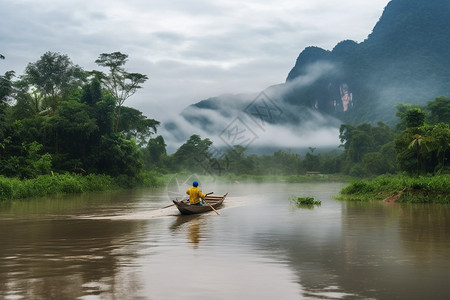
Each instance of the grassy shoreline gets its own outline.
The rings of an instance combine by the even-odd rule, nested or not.
[[[154,172],[146,172],[141,174],[138,178],[129,178],[125,176],[113,177],[101,174],[91,174],[87,175],[73,174],[64,174],[42,175],[35,178],[29,179],[9,178],[0,176],[0,201],[12,200],[33,197],[38,197],[54,195],[75,194],[80,193],[98,191],[104,191],[126,189],[138,187],[157,187],[165,185],[165,176]]]
[[[367,201],[387,199],[389,197],[396,199],[389,202],[413,203],[439,203],[450,204],[450,174],[444,174],[446,175],[424,176],[415,177],[400,175],[382,175],[373,179],[366,179],[354,181],[350,184],[342,189],[336,198],[340,200],[355,201]]]

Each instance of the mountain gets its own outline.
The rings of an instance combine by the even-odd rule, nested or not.
[[[326,62],[335,66],[335,72],[326,73],[312,85],[296,89],[286,94],[282,100],[292,104],[316,107],[319,111],[333,115],[345,122],[354,123],[383,121],[389,123],[394,123],[395,103],[402,102],[424,104],[438,96],[450,96],[450,52],[445,50],[450,46],[450,19],[450,1],[442,0],[393,0],[386,7],[382,16],[367,39],[359,44],[352,41],[342,41],[331,51],[313,47],[307,48],[299,55],[296,64],[287,77],[287,83],[307,74],[308,69],[316,64]]]
[[[233,112],[242,111],[255,115],[255,101],[262,97],[263,101],[256,105],[256,110],[265,108],[265,123],[284,125],[300,126],[305,123],[318,122],[316,126],[331,126],[344,122],[353,124],[382,121],[391,124],[395,124],[395,104],[399,102],[425,104],[439,96],[450,96],[450,8],[450,0],[392,0],[385,8],[381,17],[366,40],[360,43],[348,40],[339,43],[330,51],[315,47],[308,47],[301,52],[283,84],[273,86],[253,95],[225,95],[204,100],[190,106],[181,113],[184,118],[210,132],[218,128],[223,128],[223,123],[218,125],[216,120],[233,116]],[[277,111],[283,112],[282,117],[266,118]]]

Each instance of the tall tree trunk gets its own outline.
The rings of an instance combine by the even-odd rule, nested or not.
[[[114,131],[116,133],[118,132],[118,128],[120,119],[121,106],[118,106],[117,114],[116,115],[116,119]]]

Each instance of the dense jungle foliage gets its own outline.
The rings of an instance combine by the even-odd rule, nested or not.
[[[125,175],[129,177],[136,177],[142,169],[138,144],[154,133],[159,122],[146,117],[138,110],[123,106],[123,102],[135,92],[146,79],[145,75],[127,72],[123,67],[128,56],[118,52],[109,54],[102,54],[96,63],[109,69],[108,73],[96,71],[86,72],[80,67],[72,63],[68,56],[56,53],[46,52],[37,62],[28,64],[24,73],[14,82],[14,71],[6,72],[0,79],[0,174],[8,177],[31,178],[52,172],[69,172],[85,174],[96,173],[114,176]]]

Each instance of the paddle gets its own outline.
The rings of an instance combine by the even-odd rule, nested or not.
[[[163,209],[176,205],[174,204],[170,204],[172,205],[167,205],[167,206],[160,208]],[[212,192],[205,194],[205,198],[207,195],[213,194],[215,192]]]
[[[221,215],[220,214],[217,210],[215,210],[213,206],[206,201],[206,200],[205,198],[204,200],[204,201],[217,215]],[[204,195],[206,196],[204,197],[206,198],[207,195],[212,194],[212,192]]]
[[[211,209],[218,215],[220,215],[220,213],[215,209],[214,208],[214,207],[205,200],[204,202],[208,204]]]

